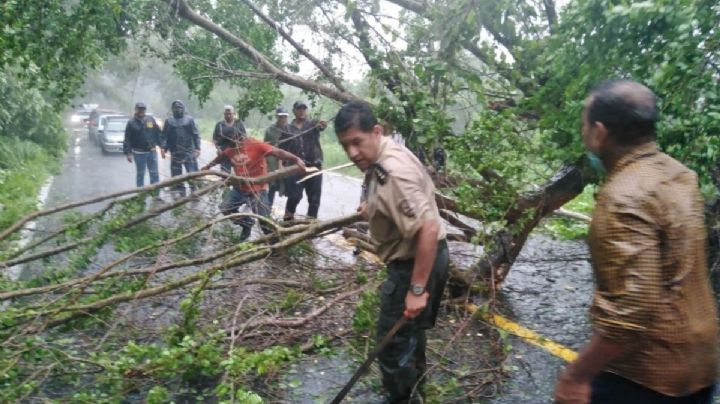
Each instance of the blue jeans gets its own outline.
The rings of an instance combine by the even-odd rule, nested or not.
[[[137,187],[144,187],[144,179],[146,168],[149,173],[150,181],[150,185],[159,182],[158,163],[157,154],[155,150],[147,152],[137,152],[133,151],[133,157],[136,167],[136,183]]]
[[[247,204],[250,208],[252,212],[261,216],[266,217],[270,217],[270,207],[268,199],[268,192],[264,190],[252,192],[241,191],[233,187],[219,207],[222,213],[226,215],[237,213],[241,206]],[[242,217],[231,220],[236,224],[244,228],[251,228],[255,222],[254,218],[248,217]],[[261,222],[260,226],[264,234],[272,232],[271,228]]]
[[[170,169],[172,178],[173,177],[182,175],[183,165],[187,174],[198,171],[197,159],[191,155],[175,153],[171,155]],[[178,191],[184,195],[185,193],[185,185],[181,183],[173,186],[173,190]],[[191,181],[189,181],[191,191],[194,192],[196,188],[195,184]]]

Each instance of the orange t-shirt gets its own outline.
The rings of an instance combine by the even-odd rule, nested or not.
[[[231,147],[224,150],[223,153],[230,161],[237,176],[253,178],[263,176],[267,174],[267,167],[265,155],[272,150],[272,146],[264,142],[248,137],[241,143],[239,147]],[[258,191],[267,189],[267,184],[244,184],[239,187],[240,191],[251,192]]]

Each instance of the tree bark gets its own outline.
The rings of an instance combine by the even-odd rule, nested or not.
[[[580,159],[578,163],[564,166],[541,190],[519,198],[514,206],[505,216],[507,227],[492,236],[493,242],[486,245],[486,252],[484,257],[471,267],[484,281],[496,288],[503,282],[525,243],[530,233],[542,219],[574,198],[582,192],[585,186],[596,178],[585,168],[580,163],[584,160]]]

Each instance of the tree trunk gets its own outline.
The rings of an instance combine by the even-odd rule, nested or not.
[[[588,169],[579,164],[583,161],[579,160],[576,164],[566,165],[540,190],[531,194],[519,197],[513,208],[506,215],[507,226],[493,235],[492,242],[485,246],[485,256],[479,261],[473,265],[471,269],[476,272],[482,280],[496,288],[502,283],[523,247],[531,231],[539,224],[542,219],[574,198],[582,192],[585,186],[595,179]]]

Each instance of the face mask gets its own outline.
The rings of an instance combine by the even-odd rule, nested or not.
[[[602,161],[596,154],[590,151],[586,151],[586,156],[589,162],[590,166],[600,177],[604,177],[607,173]]]

